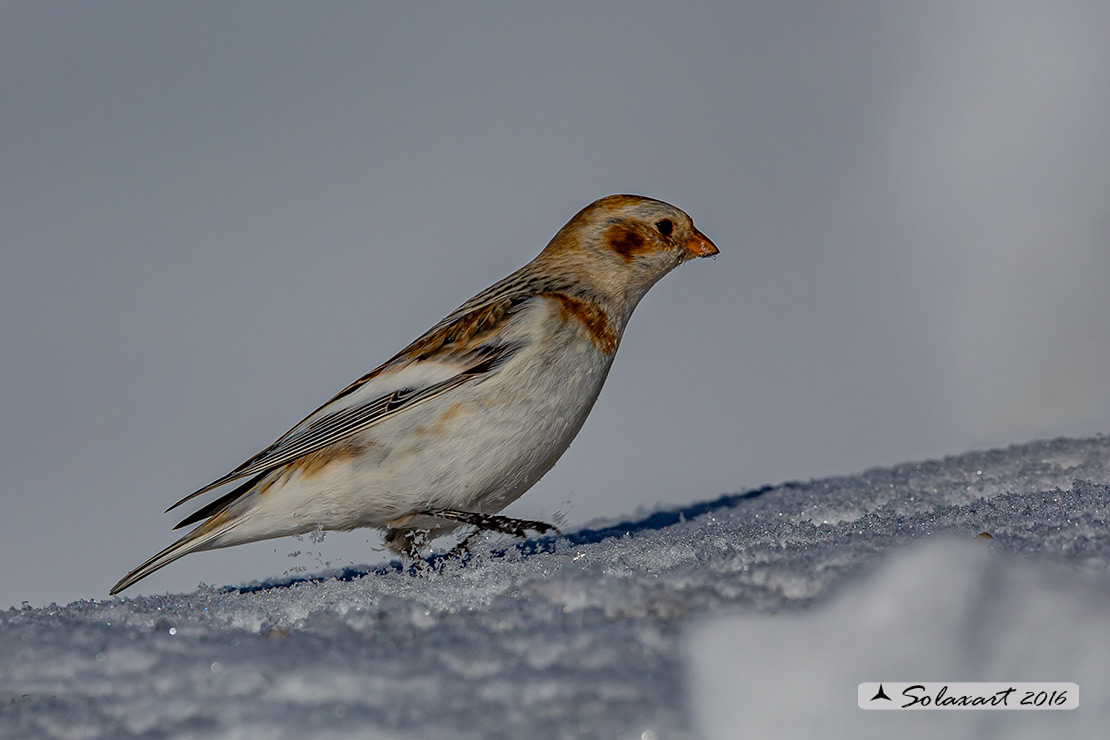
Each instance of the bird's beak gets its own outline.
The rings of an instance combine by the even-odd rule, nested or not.
[[[686,255],[686,259],[690,259],[713,256],[719,254],[719,249],[714,245],[712,241],[698,230],[694,228],[693,233],[684,245]]]

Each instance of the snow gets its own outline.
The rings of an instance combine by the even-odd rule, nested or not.
[[[278,737],[443,738],[668,738],[770,736],[860,737],[943,730],[965,736],[1024,737],[1012,713],[884,713],[855,708],[856,683],[873,680],[1076,681],[1082,690],[1080,708],[1072,712],[1020,713],[1021,720],[1061,735],[1086,736],[1110,719],[1108,602],[1110,440],[1099,438],[1043,442],[822,480],[770,487],[524,543],[492,538],[467,562],[416,572],[397,564],[174,595],[96,600],[0,613],[0,738]],[[769,690],[784,685],[808,694],[810,711],[793,695]]]
[[[708,740],[742,737],[836,737],[923,740],[944,736],[1004,737],[1008,740],[1104,736],[1110,715],[1110,641],[1107,634],[1110,594],[1069,569],[1008,559],[969,539],[941,536],[896,554],[875,574],[838,592],[826,607],[770,618],[756,613],[717,618],[693,630],[686,645],[690,668],[690,694],[701,731]],[[1008,712],[952,715],[945,712],[925,716],[863,711],[856,706],[856,684],[883,681],[944,681],[1067,682],[1079,684],[1080,708],[1065,715],[1052,712]],[[766,712],[760,708],[786,704],[790,711]],[[906,699],[894,692],[893,698],[901,705]]]

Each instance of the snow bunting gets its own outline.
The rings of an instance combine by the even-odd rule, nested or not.
[[[692,258],[716,255],[719,251],[682,210],[664,202],[634,195],[611,195],[592,203],[572,218],[534,260],[462,305],[384,364],[358,379],[272,444],[231,472],[174,504],[169,510],[232,481],[246,481],[185,518],[176,528],[203,523],[126,575],[109,592],[115,594],[186,554],[316,530],[383,529],[388,547],[415,555],[422,543],[464,524],[524,536],[527,530],[548,531],[551,525],[495,515],[539,480],[570,445],[599,394],[632,311],[651,286],[671,270]]]

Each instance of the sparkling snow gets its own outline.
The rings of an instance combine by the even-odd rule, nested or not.
[[[0,613],[0,738],[332,738],[688,738],[816,734],[827,737],[918,736],[941,730],[961,736],[1025,737],[1013,713],[879,714],[855,708],[855,684],[870,680],[1074,681],[1080,684],[1081,708],[1067,713],[1021,713],[1020,720],[1063,737],[1110,725],[1110,569],[1110,440],[1101,438],[1043,442],[822,480],[771,487],[522,544],[491,538],[469,562],[417,573],[394,564],[233,588],[207,588],[176,596],[106,599]]]

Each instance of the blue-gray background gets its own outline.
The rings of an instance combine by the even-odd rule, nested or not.
[[[576,210],[605,193],[640,192],[683,206],[722,250],[718,260],[696,262],[662,281],[637,310],[605,390],[581,435],[557,467],[507,513],[576,522],[788,479],[840,473],[1055,434],[1088,434],[1110,426],[1110,49],[1110,6],[1103,2],[563,3],[525,8],[513,3],[2,3],[0,11],[0,606],[99,597],[124,572],[172,540],[165,506],[242,461],[348,382],[377,364],[471,295],[531,258]],[[133,593],[177,590],[379,558],[377,536],[361,531],[316,543],[280,540],[187,558],[143,582]]]

